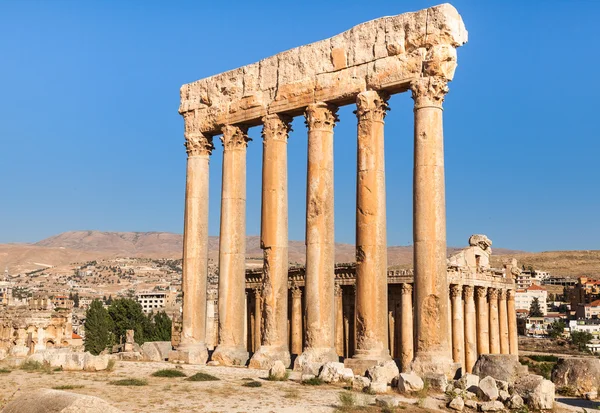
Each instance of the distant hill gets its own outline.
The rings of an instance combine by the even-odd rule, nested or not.
[[[573,277],[586,276],[594,278],[600,278],[600,250],[574,250],[572,251],[552,251],[533,253],[526,253],[524,252],[512,255],[518,260],[519,265],[524,265],[527,269],[531,265],[534,269],[547,271],[556,276]],[[492,263],[498,263],[506,256],[492,256]]]

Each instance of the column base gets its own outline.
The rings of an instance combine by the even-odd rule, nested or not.
[[[218,345],[215,349],[211,357],[211,361],[215,361],[219,363],[219,365],[226,366],[245,366],[249,358],[249,354],[244,347],[231,347],[222,345]]]
[[[380,362],[391,360],[391,357],[387,349],[382,349],[378,350],[357,350],[353,357],[344,360],[345,367],[352,369],[354,374],[364,376],[369,368],[376,365]]]
[[[180,346],[175,350],[171,351],[168,356],[169,362],[178,363],[190,364],[205,365],[208,359],[208,353],[206,345],[203,343],[195,345]]]
[[[434,373],[435,374],[443,374],[449,379],[454,379],[463,373],[461,363],[455,363],[450,355],[443,352],[422,352],[417,354],[411,364],[411,370],[421,377],[425,377],[426,374]]]
[[[262,369],[269,369],[273,366],[274,362],[278,360],[282,362],[286,368],[290,366],[291,362],[291,356],[286,346],[276,346],[262,345],[254,354],[250,360],[249,364],[249,368]]]
[[[333,348],[306,348],[303,353],[296,358],[294,364],[294,371],[302,371],[305,365],[311,363],[317,363],[323,365],[328,362],[339,362],[339,357],[337,354],[336,349],[332,347]]]

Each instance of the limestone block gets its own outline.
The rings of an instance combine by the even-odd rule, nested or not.
[[[133,351],[129,351],[131,352],[124,352],[118,353],[118,356],[120,360],[127,361],[142,361],[143,357],[141,353],[139,352]]]
[[[517,355],[499,354],[482,354],[479,357],[473,369],[473,374],[475,374],[482,378],[490,376],[497,380],[501,380],[510,383],[514,383],[518,377],[527,374],[527,367],[520,364]]]
[[[496,380],[496,384],[499,390],[509,391],[509,383],[506,381],[500,380]]]
[[[318,377],[312,374],[302,374],[301,376],[301,380],[302,382],[310,380],[316,377]]]
[[[145,342],[141,347],[141,353],[144,361],[163,361],[161,354],[158,348],[151,342]]]
[[[600,387],[600,359],[594,358],[560,358],[552,371],[551,379],[554,384],[559,387],[568,387],[574,389],[576,395],[580,396],[588,392],[596,390]]]
[[[457,55],[455,47],[445,44],[433,46],[429,49],[424,62],[424,72],[429,76],[438,76],[452,81],[457,65]]]
[[[318,376],[322,366],[322,364],[317,362],[308,362],[302,365],[302,373],[304,374],[308,374],[316,376]]]
[[[420,401],[420,406],[421,408],[426,410],[427,411],[431,411],[442,410],[442,412],[445,406],[445,402],[444,402],[437,398],[430,396],[426,397]]]
[[[380,362],[376,365],[371,367],[367,370],[367,377],[370,378],[372,382],[382,382],[386,384],[390,384],[394,378],[398,376],[400,372],[394,360],[389,360]]]
[[[503,402],[506,402],[510,397],[510,395],[508,391],[504,390],[499,390],[499,400]]]
[[[334,383],[342,380],[344,376],[348,377],[348,373],[345,368],[343,363],[335,362],[328,362],[323,365],[320,372],[318,377],[324,382],[329,383]],[[350,375],[353,377],[353,374]]]
[[[388,388],[387,384],[383,382],[371,382],[369,386],[369,390],[371,393],[382,394],[387,392]]]
[[[587,400],[595,400],[598,396],[598,394],[597,390],[593,390],[593,391],[588,392],[583,395],[583,397]]]
[[[419,391],[424,388],[424,383],[422,379],[416,374],[411,372],[412,373],[400,373],[398,379],[398,390],[401,392],[405,392],[407,393]]]
[[[514,385],[514,391],[526,401],[527,405],[530,409],[541,410],[545,410],[552,409],[554,405],[555,387],[554,383],[548,380],[546,380],[541,376],[530,374],[519,378]]]
[[[463,399],[459,396],[458,396],[451,400],[451,401],[448,406],[450,408],[457,411],[461,411],[465,408],[465,403]]]
[[[464,403],[466,407],[477,410],[478,406],[478,402],[475,400],[465,400]]]
[[[286,367],[281,360],[276,360],[273,364],[273,365],[269,371],[269,376],[276,379],[280,380],[285,379],[286,375]]]
[[[6,350],[4,349],[0,349],[0,360],[2,360],[6,358],[8,354]]]
[[[465,390],[476,393],[477,391],[480,379],[479,376],[469,373],[465,373],[462,377],[455,382],[455,387],[460,389]]]
[[[353,377],[352,382],[352,386],[353,390],[355,390],[361,392],[366,388],[368,388],[370,384],[370,379],[366,377],[358,375],[357,375]]]
[[[108,366],[111,356],[107,355],[101,355],[95,356],[88,352],[84,353],[83,370],[91,372],[98,371],[107,370]]]
[[[400,402],[398,398],[394,396],[377,396],[375,400],[375,404],[380,407],[384,408],[391,409],[398,407]]]
[[[524,402],[522,397],[516,393],[511,396],[510,397],[506,403],[506,406],[511,409],[520,409],[524,406]]]
[[[479,383],[478,388],[477,394],[480,399],[484,401],[493,401],[497,400],[499,396],[499,392],[497,387],[496,382],[493,377],[488,376],[483,379],[481,379]]]
[[[445,3],[427,10],[427,45],[447,44],[458,47],[464,44],[468,41],[468,35],[461,17],[456,9],[452,5]]]
[[[494,412],[501,411],[505,410],[504,404],[502,402],[495,400],[497,401],[492,401],[484,402],[480,404],[480,410],[483,412]]]
[[[448,380],[445,374],[430,372],[424,375],[424,382],[428,383],[428,388],[434,391],[444,392],[448,384]]]
[[[78,412],[95,413],[121,413],[121,410],[117,409],[101,399],[96,397],[62,391],[45,389],[41,389],[32,392],[26,393],[14,400],[4,407],[2,413],[53,412],[51,413],[74,413]]]
[[[354,376],[354,374],[351,368],[344,368],[341,372],[340,376],[340,380],[346,382],[350,382],[353,380]]]

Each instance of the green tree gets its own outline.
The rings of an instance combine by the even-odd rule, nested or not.
[[[75,308],[79,308],[80,302],[80,298],[79,293],[75,293],[75,294],[72,299],[73,300],[73,304]]]
[[[151,334],[150,336],[152,341],[170,341],[171,337],[172,321],[163,310],[154,315],[150,314],[149,318],[151,318],[152,324]]]
[[[99,300],[94,300],[86,312],[85,331],[85,339],[84,344],[85,350],[95,355],[97,355],[103,351],[108,345],[112,344],[112,333],[113,323],[108,313]]]
[[[540,306],[539,299],[536,297],[534,297],[531,303],[529,312],[529,316],[532,317],[542,317],[543,313]]]
[[[557,320],[553,322],[553,324],[549,327],[548,334],[549,336],[553,338],[557,338],[562,336],[566,327],[566,323],[562,320]]]
[[[141,345],[149,339],[145,338],[151,335],[152,329],[151,323],[143,312],[142,307],[137,301],[129,298],[115,299],[107,310],[114,324],[113,332],[118,343],[125,339],[126,330],[134,330],[134,336],[135,342]]]
[[[593,338],[593,336],[591,333],[584,331],[572,331],[571,334],[571,340],[572,344],[576,345],[580,351],[589,352],[587,345]]]

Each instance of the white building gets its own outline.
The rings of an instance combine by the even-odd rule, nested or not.
[[[548,294],[546,289],[537,285],[532,285],[525,289],[517,289],[515,296],[515,306],[517,310],[525,310],[529,311],[534,298],[537,298],[543,315],[547,315],[547,296]]]
[[[176,296],[176,292],[166,291],[154,291],[150,292],[141,292],[136,295],[138,301],[142,307],[144,313],[156,312],[163,311],[170,311],[173,306],[175,302]]]

